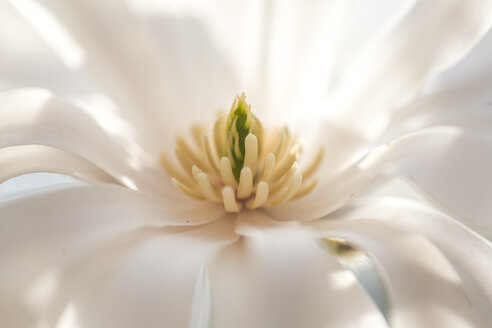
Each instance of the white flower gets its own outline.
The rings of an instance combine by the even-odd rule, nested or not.
[[[2,5],[1,89],[32,85],[48,89],[14,89],[0,95],[0,181],[31,172],[61,173],[88,182],[2,201],[0,210],[0,327],[387,327],[487,327],[492,320],[492,244],[461,223],[488,235],[491,231],[492,150],[489,84],[490,34],[486,35],[492,21],[490,0],[392,2],[377,8],[367,1],[244,1],[183,2],[115,1],[12,0]],[[186,131],[193,122],[208,123],[243,89],[264,126],[289,125],[305,148],[300,167],[322,147],[325,157],[316,173],[319,181],[313,192],[289,202],[230,214],[222,203],[193,199],[178,192],[158,160],[161,153],[171,158],[177,131]],[[20,17],[40,35],[36,38]]]

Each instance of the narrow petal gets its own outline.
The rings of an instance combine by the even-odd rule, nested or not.
[[[261,104],[265,112],[266,121],[278,124],[280,120],[294,125],[309,114],[319,110],[319,103],[325,94],[330,75],[333,69],[334,58],[337,53],[337,47],[350,26],[349,21],[355,6],[354,2],[340,1],[311,1],[308,6],[303,1],[290,0],[284,1],[268,1],[265,6],[267,10],[263,35],[261,71],[258,77],[263,95]]]
[[[284,221],[296,220],[297,221],[308,221],[317,219],[339,208],[353,197],[363,188],[369,183],[379,176],[380,171],[376,170],[379,161],[387,151],[386,147],[376,147],[361,158],[337,170],[331,172],[322,170],[318,173],[322,179],[311,193],[303,197],[281,205],[267,208],[264,211],[273,218],[277,220]]]
[[[0,2],[0,38],[2,42],[0,46],[2,54],[2,64],[0,67],[0,90],[6,90],[22,86],[38,86],[50,89],[60,94],[83,94],[96,93],[97,91],[91,83],[80,74],[78,74],[66,68],[64,64],[60,61],[32,29],[18,14],[7,1]]]
[[[476,321],[473,309],[463,291],[461,279],[454,269],[440,251],[428,241],[420,236],[407,233],[376,220],[359,219],[351,221],[337,221],[327,220],[314,222],[313,227],[320,238],[341,238],[371,254],[380,265],[390,300],[389,318],[391,327],[475,327]]]
[[[490,98],[488,95],[489,86],[487,85],[480,88],[463,91],[423,97],[415,104],[407,108],[396,116],[389,127],[379,139],[383,142],[387,142],[400,136],[420,130],[437,126],[453,126],[458,128],[472,131],[475,133],[486,134],[490,133],[490,125],[492,121],[492,114],[488,105]]]
[[[388,151],[381,159],[379,163],[379,168],[392,175],[405,175],[420,186],[433,198],[458,215],[462,221],[479,231],[492,232],[492,228],[489,218],[492,209],[488,196],[491,192],[492,180],[490,173],[490,168],[492,164],[492,140],[489,135],[481,135],[451,127],[436,127],[402,137],[389,144]]]
[[[111,0],[102,2],[95,0],[79,2],[69,2],[57,0],[38,1],[34,0],[9,1],[55,52],[71,69],[87,73],[94,83],[115,102],[122,116],[136,126],[141,133],[164,144],[167,150],[172,149],[172,141],[177,130],[188,128],[191,116],[196,120],[212,117],[216,110],[228,104],[234,94],[241,91],[235,80],[235,67],[228,64],[215,40],[211,39],[209,32],[197,18],[187,16],[177,17],[173,8],[168,8],[163,17],[157,17],[154,11],[149,23],[160,31],[154,35],[150,34],[142,19],[129,9],[126,2]],[[189,97],[190,90],[193,96]]]
[[[78,317],[78,321],[82,326],[99,327],[136,327],[143,324],[148,328],[173,327],[185,327],[196,319],[193,305],[197,298],[207,298],[206,294],[201,294],[197,288],[200,283],[207,284],[206,277],[202,278],[204,267],[216,252],[236,239],[231,229],[232,218],[227,218],[183,232],[167,232],[158,230],[132,236],[133,240],[123,239],[122,244],[111,246],[103,250],[106,256],[96,255],[88,261],[93,266],[81,274],[75,274],[66,282],[64,287],[73,288],[72,293],[68,299],[68,306],[73,306]]]
[[[114,1],[86,1],[78,3],[70,3],[54,0],[42,1],[23,0],[9,2],[65,63],[71,70],[82,70],[88,73],[103,91],[111,97],[124,113],[127,119],[142,127],[147,126],[147,130],[152,134],[156,118],[148,115],[158,112],[166,103],[162,101],[173,94],[163,94],[169,89],[167,81],[158,64],[158,56],[151,43],[145,36],[135,19],[126,9],[122,2]],[[139,114],[138,109],[143,110]]]
[[[2,316],[0,322],[2,326],[17,326],[24,321],[30,321],[31,325],[55,326],[66,316],[74,315],[81,326],[102,327],[114,326],[135,327],[136,323],[130,320],[142,320],[142,315],[149,315],[147,327],[166,326],[184,326],[189,316],[193,284],[200,267],[211,250],[234,238],[230,218],[195,229],[193,225],[209,221],[214,218],[201,208],[202,220],[194,220],[136,192],[118,187],[88,187],[68,188],[5,203],[0,206],[0,257],[2,264],[0,271],[0,304],[23,315]]]
[[[409,13],[386,38],[369,50],[347,75],[342,88],[336,92],[340,97],[335,100],[334,104],[352,124],[369,135],[377,135],[387,124],[392,111],[405,104],[416,95],[419,90],[429,78],[447,68],[462,58],[479,40],[488,30],[492,21],[492,4],[485,0],[457,1],[418,1]]]
[[[78,156],[63,150],[40,145],[25,145],[21,146],[4,147],[0,149],[0,166],[2,169],[0,172],[0,183],[13,177],[29,173],[38,172],[45,172],[65,174],[85,181],[92,184],[97,183],[109,183],[118,184],[117,180],[99,167],[88,161]]]
[[[362,200],[352,203],[339,212],[333,213],[332,219],[352,219],[365,218],[383,221],[396,228],[422,235],[429,239],[447,258],[461,277],[464,290],[471,303],[473,309],[485,328],[492,319],[490,309],[492,305],[492,278],[490,274],[492,270],[492,243],[446,215],[419,202],[401,198],[380,198]]]
[[[265,211],[278,220],[311,220],[319,218],[340,207],[364,188],[380,179],[397,176],[405,176],[417,183],[433,198],[458,215],[463,222],[480,231],[490,233],[491,228],[488,216],[491,211],[487,196],[492,182],[488,173],[492,160],[492,142],[489,135],[476,134],[454,127],[436,127],[430,129],[426,129],[400,137],[388,144],[376,147],[359,160],[333,174],[328,173],[329,178],[315,188],[311,194],[278,207],[267,208]]]
[[[443,96],[447,94],[451,96],[454,92],[460,94],[467,91],[473,92],[480,90],[482,95],[486,97],[484,87],[491,84],[492,68],[488,59],[492,52],[492,32],[490,29],[487,33],[465,58],[455,65],[451,67],[431,80],[425,91],[424,95],[438,95]]]
[[[172,188],[163,171],[158,167],[150,167],[148,163],[138,150],[138,146],[117,135],[110,134],[94,121],[83,109],[55,96],[48,91],[40,89],[21,89],[0,94],[0,147],[5,147],[36,144],[62,149],[93,163],[112,176],[122,184],[134,189],[140,189],[153,193],[159,193]],[[59,171],[60,166],[71,164],[59,162],[57,166]],[[54,166],[51,171],[56,171]],[[67,170],[73,169],[67,166]]]
[[[492,67],[488,59],[492,54],[492,29],[485,36],[469,54],[456,65],[440,74],[430,81],[417,102],[401,109],[392,121],[390,128],[385,137],[393,137],[427,127],[438,125],[451,125],[483,132],[490,131],[490,115],[489,104],[491,100],[490,90],[492,82]]]
[[[165,99],[168,103],[172,96],[178,103],[160,109],[166,114],[164,123],[170,131],[169,136],[178,127],[188,127],[191,116],[194,121],[203,120],[210,121],[218,109],[226,110],[234,96],[244,91],[253,104],[258,104],[258,80],[257,75],[260,70],[258,63],[261,41],[263,10],[268,4],[260,0],[245,1],[237,0],[213,0],[205,2],[174,2],[129,0],[129,4],[138,17],[149,37],[155,44],[160,53],[159,62],[160,68],[170,82],[167,87],[170,93]],[[188,115],[182,115],[185,110]],[[255,111],[261,108],[256,107]],[[190,92],[193,96],[189,97]]]
[[[211,270],[211,280],[213,323],[214,327],[385,327],[386,323],[383,317],[351,273],[342,268],[307,231],[294,227],[278,227],[267,230],[259,229],[252,235],[245,237],[219,254]]]

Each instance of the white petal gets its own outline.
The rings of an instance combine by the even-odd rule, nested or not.
[[[141,23],[140,19],[121,1],[114,0],[101,2],[96,0],[73,2],[54,0],[40,1],[23,0],[10,2],[63,60],[70,67],[87,73],[103,92],[109,95],[118,106],[122,116],[136,126],[140,132],[165,145],[168,150],[172,148],[174,135],[177,129],[189,127],[191,117],[198,120],[204,116],[210,117],[217,109],[217,105],[228,106],[234,94],[242,90],[233,90],[226,99],[222,98],[209,103],[210,98],[201,99],[201,95],[207,95],[210,86],[214,86],[213,90],[231,89],[234,84],[234,73],[230,73],[223,61],[221,66],[217,61],[220,52],[212,41],[206,39],[205,31],[193,18],[189,21],[168,15],[161,20],[154,21],[162,31],[160,36],[166,40],[165,48],[160,49]],[[209,54],[206,59],[214,59],[216,69],[212,73],[206,70],[208,63],[194,63],[196,53],[200,53],[206,49]],[[200,35],[189,41],[181,39],[189,30]],[[218,70],[229,78],[222,80],[212,78]],[[195,76],[202,76],[201,84],[196,85]]]
[[[492,31],[489,30],[487,34],[471,52],[459,63],[430,81],[419,100],[414,104],[400,110],[392,122],[389,130],[384,138],[392,137],[434,125],[451,125],[486,132],[490,132],[490,115],[489,104],[491,100],[490,87],[492,83],[491,76],[492,67],[488,60],[492,54]]]
[[[107,172],[121,183],[133,189],[140,189],[154,193],[162,192],[173,187],[162,169],[149,167],[143,160],[139,153],[133,151],[136,146],[118,135],[110,135],[99,125],[81,108],[75,106],[53,95],[49,91],[38,89],[21,89],[1,94],[0,99],[0,147],[6,147],[20,145],[39,144],[62,149],[88,160]]]
[[[457,91],[455,92],[423,97],[415,104],[407,108],[402,112],[397,115],[388,128],[380,138],[381,142],[387,142],[404,134],[435,126],[452,126],[484,134],[490,133],[490,125],[492,121],[492,114],[489,108],[489,101],[488,90],[490,89],[487,84],[486,86],[472,90]]]
[[[188,126],[192,117],[194,121],[205,120],[210,123],[218,109],[228,110],[234,96],[244,91],[255,112],[260,111],[258,93],[259,86],[257,75],[261,69],[259,65],[260,58],[263,11],[267,4],[260,0],[245,1],[237,0],[213,0],[205,2],[197,1],[189,2],[177,1],[138,1],[130,0],[130,5],[137,13],[144,26],[162,54],[159,60],[160,67],[172,82],[168,88],[177,95],[177,103],[172,107],[165,107],[166,117],[172,118],[166,123],[168,129],[183,128]],[[187,111],[185,116],[182,111]]]
[[[489,28],[491,23],[492,4],[485,0],[457,1],[419,1],[391,33],[379,44],[370,49],[347,75],[342,88],[336,93],[341,96],[335,100],[334,104],[354,127],[360,129],[369,135],[377,135],[388,122],[392,111],[408,102],[431,76],[450,66],[460,59],[473,47]]]
[[[5,202],[6,200],[42,192],[48,190],[70,186],[78,186],[87,185],[84,181],[65,175],[54,173],[36,172],[34,173],[26,174],[12,178],[0,184],[0,202]]]
[[[453,268],[439,250],[426,240],[420,236],[409,234],[378,221],[361,219],[350,221],[327,220],[314,222],[313,227],[320,238],[342,238],[371,254],[380,265],[390,300],[389,318],[391,327],[475,327],[475,320],[473,310],[463,292],[460,278]]]
[[[36,172],[47,172],[64,174],[84,180],[90,183],[109,183],[118,184],[117,180],[103,170],[92,163],[78,156],[64,150],[38,145],[26,145],[20,146],[5,147],[0,149],[0,166],[2,169],[0,172],[0,183],[8,179],[24,174]]]
[[[340,207],[352,198],[358,192],[376,177],[380,172],[374,169],[379,161],[386,151],[385,147],[376,147],[361,158],[351,163],[331,172],[325,172],[322,168],[318,173],[321,178],[319,183],[311,193],[299,199],[277,206],[264,208],[264,211],[276,220],[285,221],[293,220],[307,221],[317,219]],[[349,150],[346,155],[354,155]],[[328,152],[326,161],[330,161]],[[330,167],[328,162],[327,167]]]
[[[54,0],[42,1],[11,1],[12,5],[71,69],[84,69],[93,77],[95,82],[119,105],[128,119],[142,127],[142,122],[150,129],[158,116],[152,117],[147,115],[162,109],[167,104],[163,100],[170,96],[167,92],[169,81],[165,80],[157,61],[157,56],[151,44],[145,37],[135,20],[125,8],[123,3],[116,1],[87,1],[74,3]],[[143,111],[135,116],[137,108]]]
[[[233,220],[228,217],[219,221],[184,232],[176,232],[156,231],[135,237],[122,247],[118,245],[113,249],[105,250],[111,258],[102,257],[90,259],[94,267],[75,277],[71,284],[76,283],[69,301],[77,311],[80,325],[94,327],[136,327],[143,324],[147,327],[186,327],[193,319],[193,297],[207,297],[196,293],[195,285],[201,274],[204,266],[214,253],[236,239],[231,229]]]
[[[488,173],[492,161],[491,152],[492,142],[489,136],[470,133],[455,127],[434,127],[403,136],[386,145],[376,147],[362,158],[333,175],[322,184],[316,187],[311,194],[283,205],[265,209],[270,215],[279,220],[310,220],[318,218],[338,208],[370,183],[388,176],[406,176],[418,184],[432,197],[459,215],[464,222],[476,229],[490,232],[491,228],[488,216],[491,211],[487,196],[492,182]]]
[[[47,88],[61,94],[80,94],[93,93],[97,91],[91,83],[82,76],[66,68],[64,65],[45,44],[25,21],[12,8],[7,1],[0,2],[0,38],[2,42],[0,45],[0,50],[2,54],[2,65],[0,65],[0,89],[5,90],[21,86],[39,86]]]
[[[325,93],[339,44],[349,26],[348,22],[354,8],[354,3],[345,1],[312,1],[308,4],[302,1],[290,0],[271,1],[265,5],[267,10],[263,35],[261,72],[257,77],[264,97],[261,103],[266,113],[266,121],[276,123],[284,121],[295,125],[299,119],[304,119],[306,115],[319,109],[319,104]]]
[[[477,134],[451,127],[441,127],[421,131],[398,139],[391,143],[388,151],[381,159],[379,163],[379,169],[386,169],[389,174],[396,175],[403,174],[418,184],[432,197],[456,213],[465,222],[474,228],[491,232],[492,228],[489,218],[492,208],[488,196],[491,192],[492,180],[490,169],[492,162],[492,140],[490,136]]]
[[[267,231],[259,228],[254,236],[245,237],[219,254],[210,275],[211,280],[213,327],[361,327],[387,327],[384,319],[373,303],[361,288],[354,276],[339,265],[307,231],[294,227],[277,227]]]
[[[343,75],[365,49],[375,42],[394,27],[408,12],[417,0],[404,0],[400,1],[382,0],[378,0],[369,2],[362,0],[356,0],[354,4],[347,21],[342,23],[348,27],[341,31],[341,40],[336,44],[331,46],[335,48],[337,54],[332,69],[331,83],[329,89],[335,88]]]
[[[353,219],[364,218],[381,220],[399,229],[423,235],[435,244],[448,259],[462,278],[462,284],[474,310],[485,326],[492,321],[492,315],[489,310],[492,306],[492,278],[490,274],[492,270],[492,244],[469,229],[444,214],[416,201],[398,198],[363,199],[346,207],[341,211],[334,214],[333,219]]]
[[[492,69],[489,59],[492,52],[492,31],[490,30],[466,57],[454,66],[435,77],[426,88],[425,95],[442,95],[446,94],[451,95],[454,93],[459,93],[481,89],[491,83]]]
[[[357,131],[351,130],[350,126],[341,126],[331,122],[324,122],[321,124],[316,124],[314,128],[312,121],[311,124],[301,128],[298,136],[303,148],[303,152],[300,161],[301,170],[306,163],[310,163],[312,158],[316,156],[319,150],[323,150],[323,161],[313,177],[317,177],[321,180],[329,180],[342,168],[364,155],[370,148],[370,143]]]
[[[167,299],[167,303],[157,303],[152,306],[163,310],[170,301],[177,301],[179,287],[172,288],[169,284],[180,280],[165,280],[171,277],[178,278],[181,268],[197,269],[200,264],[196,256],[207,253],[205,248],[207,244],[218,246],[233,235],[230,218],[195,230],[191,227],[173,228],[169,226],[185,226],[200,223],[182,215],[133,191],[117,187],[76,187],[51,192],[3,204],[0,208],[0,256],[2,264],[0,268],[0,303],[25,314],[24,319],[13,316],[12,320],[33,320],[53,327],[65,308],[72,308],[79,320],[97,320],[93,322],[81,322],[81,326],[94,326],[108,327],[108,322],[103,320],[133,317],[146,314],[145,309],[136,306],[123,312],[125,302],[149,300],[155,296],[161,301]],[[177,294],[156,293],[154,288],[163,288]],[[206,211],[202,210],[202,222],[213,220],[212,216],[206,217]],[[184,302],[189,296],[184,295],[179,307],[182,315]],[[170,275],[161,279],[153,275],[165,273]],[[188,242],[193,246],[192,250],[186,247]],[[197,247],[204,251],[192,252]],[[109,312],[113,305],[116,312]],[[126,293],[124,298],[119,292]],[[182,283],[191,283],[188,279]],[[191,279],[190,270],[187,277]]]

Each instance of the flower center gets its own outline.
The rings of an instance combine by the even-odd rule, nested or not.
[[[297,162],[301,154],[301,147],[287,128],[265,130],[258,119],[251,113],[251,106],[246,102],[244,93],[235,98],[228,116],[222,112],[211,129],[196,125],[192,127],[193,142],[189,143],[181,136],[177,137],[175,152],[180,165],[175,165],[165,154],[161,154],[161,162],[164,168],[171,177],[174,185],[185,194],[193,198],[222,203],[227,212],[238,212],[244,207],[253,209],[264,206],[274,206],[304,196],[314,189],[318,179],[311,177],[318,167],[322,159],[321,149],[311,163],[300,173]]]

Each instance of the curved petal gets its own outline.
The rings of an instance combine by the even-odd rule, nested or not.
[[[92,163],[78,156],[64,150],[38,145],[25,145],[23,146],[16,146],[0,148],[0,166],[2,169],[0,172],[0,183],[17,176],[29,173],[38,172],[60,173],[84,180],[89,183],[109,183],[118,184],[117,180],[106,172]]]
[[[228,110],[234,96],[244,91],[253,105],[254,110],[258,111],[258,83],[257,74],[260,69],[258,64],[261,41],[261,21],[265,2],[258,0],[247,1],[233,0],[229,1],[215,0],[204,2],[189,2],[137,1],[129,0],[129,4],[139,17],[150,37],[154,41],[162,55],[159,60],[162,69],[172,81],[171,89],[177,96],[175,105],[165,108],[166,119],[171,118],[170,122],[163,122],[169,130],[188,127],[191,119],[204,122],[211,122],[217,109]],[[183,115],[181,111],[186,111],[187,115]]]
[[[298,221],[308,221],[317,219],[340,207],[352,198],[364,187],[376,177],[380,176],[379,171],[374,169],[379,160],[387,151],[386,147],[376,147],[357,160],[333,172],[324,172],[323,168],[319,172],[321,178],[319,183],[311,193],[303,197],[278,206],[268,207],[263,210],[276,220],[285,221],[295,220]],[[329,157],[329,153],[324,155]]]
[[[131,236],[137,239],[123,241],[123,249],[118,245],[114,248],[105,250],[111,255],[111,259],[98,255],[90,260],[93,267],[66,283],[73,288],[73,293],[68,301],[68,308],[73,307],[79,322],[82,326],[99,327],[136,327],[143,324],[147,327],[186,327],[193,319],[194,314],[192,306],[194,297],[203,297],[195,292],[197,282],[200,278],[204,266],[216,252],[236,239],[231,228],[233,220],[229,217],[185,232],[175,232],[155,231],[138,236]],[[66,307],[63,316],[67,312]]]
[[[213,327],[342,327],[387,327],[383,316],[362,289],[353,275],[341,267],[321,246],[308,231],[294,227],[283,226],[265,230],[259,227],[253,235],[247,236],[219,253],[211,269],[210,276],[212,299]],[[246,216],[247,221],[257,214],[251,213]]]
[[[369,2],[362,0],[353,1],[353,7],[347,21],[342,23],[347,27],[340,33],[342,37],[335,45],[330,45],[336,49],[336,54],[335,61],[332,65],[331,79],[328,90],[334,89],[339,81],[363,51],[393,28],[395,24],[401,20],[418,0],[404,0],[400,1],[380,0]]]
[[[141,22],[127,6],[125,2],[114,0],[101,2],[96,0],[77,2],[69,2],[57,0],[46,0],[40,1],[22,0],[10,2],[66,63],[70,68],[85,71],[102,90],[112,98],[118,106],[122,116],[136,126],[141,134],[146,135],[146,140],[154,140],[153,149],[172,148],[176,129],[189,127],[190,118],[197,120],[213,117],[213,112],[219,108],[228,105],[236,93],[242,91],[234,89],[234,75],[224,61],[216,63],[221,53],[213,42],[208,40],[207,32],[196,19],[184,17],[177,19],[171,11],[157,21],[163,32],[158,36],[166,40],[165,48],[161,49],[147,32]],[[226,79],[212,78],[217,70],[229,77]],[[216,68],[213,72],[208,71],[212,60]],[[233,90],[225,99],[223,90]],[[199,81],[195,80],[197,76],[202,76]],[[191,34],[191,40],[186,40]]]
[[[429,195],[456,213],[469,225],[479,230],[491,231],[491,226],[489,218],[492,209],[487,195],[491,193],[492,179],[490,168],[492,164],[492,140],[490,136],[477,134],[451,127],[440,127],[411,134],[396,140],[389,145],[388,150],[379,163],[379,169],[385,169],[392,175],[405,175],[422,187]]]
[[[462,283],[458,275],[441,252],[425,239],[419,236],[403,232],[379,221],[373,220],[360,219],[351,221],[325,220],[312,223],[312,227],[319,238],[342,238],[371,254],[381,265],[390,299],[389,319],[391,327],[475,327],[476,322],[473,311],[462,289]]]
[[[464,59],[455,65],[432,79],[425,91],[425,95],[435,95],[439,96],[450,95],[474,90],[481,89],[481,95],[487,97],[483,86],[489,86],[491,82],[492,67],[488,59],[489,59],[492,53],[492,31],[491,29]]]
[[[490,130],[490,115],[489,105],[492,98],[489,91],[492,83],[491,76],[492,67],[488,60],[492,54],[492,29],[465,58],[456,65],[431,80],[418,101],[414,104],[400,110],[392,121],[389,132],[385,132],[385,138],[389,138],[420,129],[436,125],[453,125],[468,129],[479,130],[485,132]]]
[[[453,126],[472,131],[476,133],[486,134],[490,133],[490,125],[492,121],[492,114],[489,108],[489,97],[484,95],[488,94],[489,86],[483,86],[485,87],[449,94],[448,93],[432,96],[423,97],[415,104],[395,117],[391,124],[381,137],[381,142],[387,142],[404,134],[435,126]]]
[[[80,74],[78,74],[66,68],[64,64],[60,61],[31,28],[13,9],[6,0],[0,3],[0,40],[1,38],[0,49],[2,55],[0,67],[0,90],[5,90],[25,86],[39,86],[53,90],[60,94],[82,94],[93,93],[97,91],[91,83]]]
[[[466,227],[447,216],[417,201],[400,198],[379,198],[373,199],[360,200],[345,207],[341,211],[333,213],[329,218],[338,219],[355,219],[364,218],[384,221],[389,225],[413,233],[423,235],[436,245],[452,264],[461,277],[464,290],[471,303],[473,309],[479,317],[485,328],[492,319],[490,311],[492,307],[492,278],[490,274],[492,270],[492,244]]]
[[[337,52],[339,44],[349,26],[348,22],[354,7],[354,2],[340,1],[312,1],[308,4],[298,0],[274,1],[265,2],[265,17],[263,35],[262,54],[262,60],[257,82],[263,97],[260,101],[267,121],[276,123],[284,121],[294,125],[308,113],[312,113],[319,109],[319,104],[325,92],[333,65],[334,57]]]
[[[19,326],[19,321],[28,320],[49,326],[55,326],[57,321],[68,315],[75,315],[83,326],[100,327],[117,326],[126,327],[121,321],[111,325],[108,320],[142,319],[141,315],[150,314],[140,307],[124,308],[132,302],[145,301],[146,306],[155,296],[159,302],[152,305],[154,310],[159,307],[159,319],[164,310],[179,309],[178,320],[187,320],[189,316],[179,317],[189,309],[187,290],[179,290],[178,282],[189,285],[209,250],[235,238],[229,218],[194,229],[191,225],[213,220],[212,213],[201,213],[202,221],[193,221],[179,213],[136,192],[118,187],[85,187],[68,188],[5,203],[0,206],[0,256],[2,264],[0,271],[0,303],[25,315],[0,318],[2,326]],[[169,275],[161,279],[156,276],[165,272]],[[128,325],[135,327],[135,322],[129,320]],[[76,313],[63,314],[62,311],[71,311]],[[190,269],[184,279],[185,269]],[[179,301],[180,292],[185,293]]]
[[[152,55],[152,48],[145,39],[132,18],[126,11],[123,4],[117,1],[70,3],[55,0],[39,1],[10,1],[10,3],[35,30],[65,63],[70,69],[86,69],[94,77],[94,81],[123,109],[130,109],[127,113],[127,119],[142,127],[147,125],[150,129],[152,123],[151,118],[131,112],[137,108],[154,108],[162,105],[159,92],[152,92],[153,88],[160,88],[163,75],[158,73],[159,65],[154,65],[155,61]],[[142,65],[137,65],[140,60]],[[150,66],[152,70],[146,69]]]
[[[430,77],[453,64],[464,56],[488,30],[492,21],[492,4],[485,0],[455,1],[419,1],[408,14],[386,38],[363,54],[360,61],[354,65],[354,69],[348,73],[342,88],[335,93],[340,96],[335,99],[333,106],[341,110],[344,117],[356,128],[370,135],[377,136],[388,123],[392,111],[408,102]]]
[[[7,147],[20,145],[39,144],[65,150],[92,162],[110,174],[121,183],[133,189],[139,189],[153,193],[162,193],[171,185],[163,170],[151,167],[144,157],[138,152],[138,146],[118,135],[110,135],[83,110],[53,95],[48,91],[40,89],[21,89],[1,94],[0,97],[0,147]]]
[[[311,194],[283,205],[264,209],[268,214],[279,220],[313,220],[327,214],[341,206],[370,183],[387,176],[405,175],[426,190],[433,198],[442,203],[449,209],[459,214],[466,223],[480,230],[490,231],[490,221],[487,217],[491,211],[487,196],[492,182],[488,173],[492,160],[491,153],[492,141],[491,137],[471,133],[455,127],[434,127],[403,136],[386,145],[376,147],[361,159],[348,166],[314,189]]]

